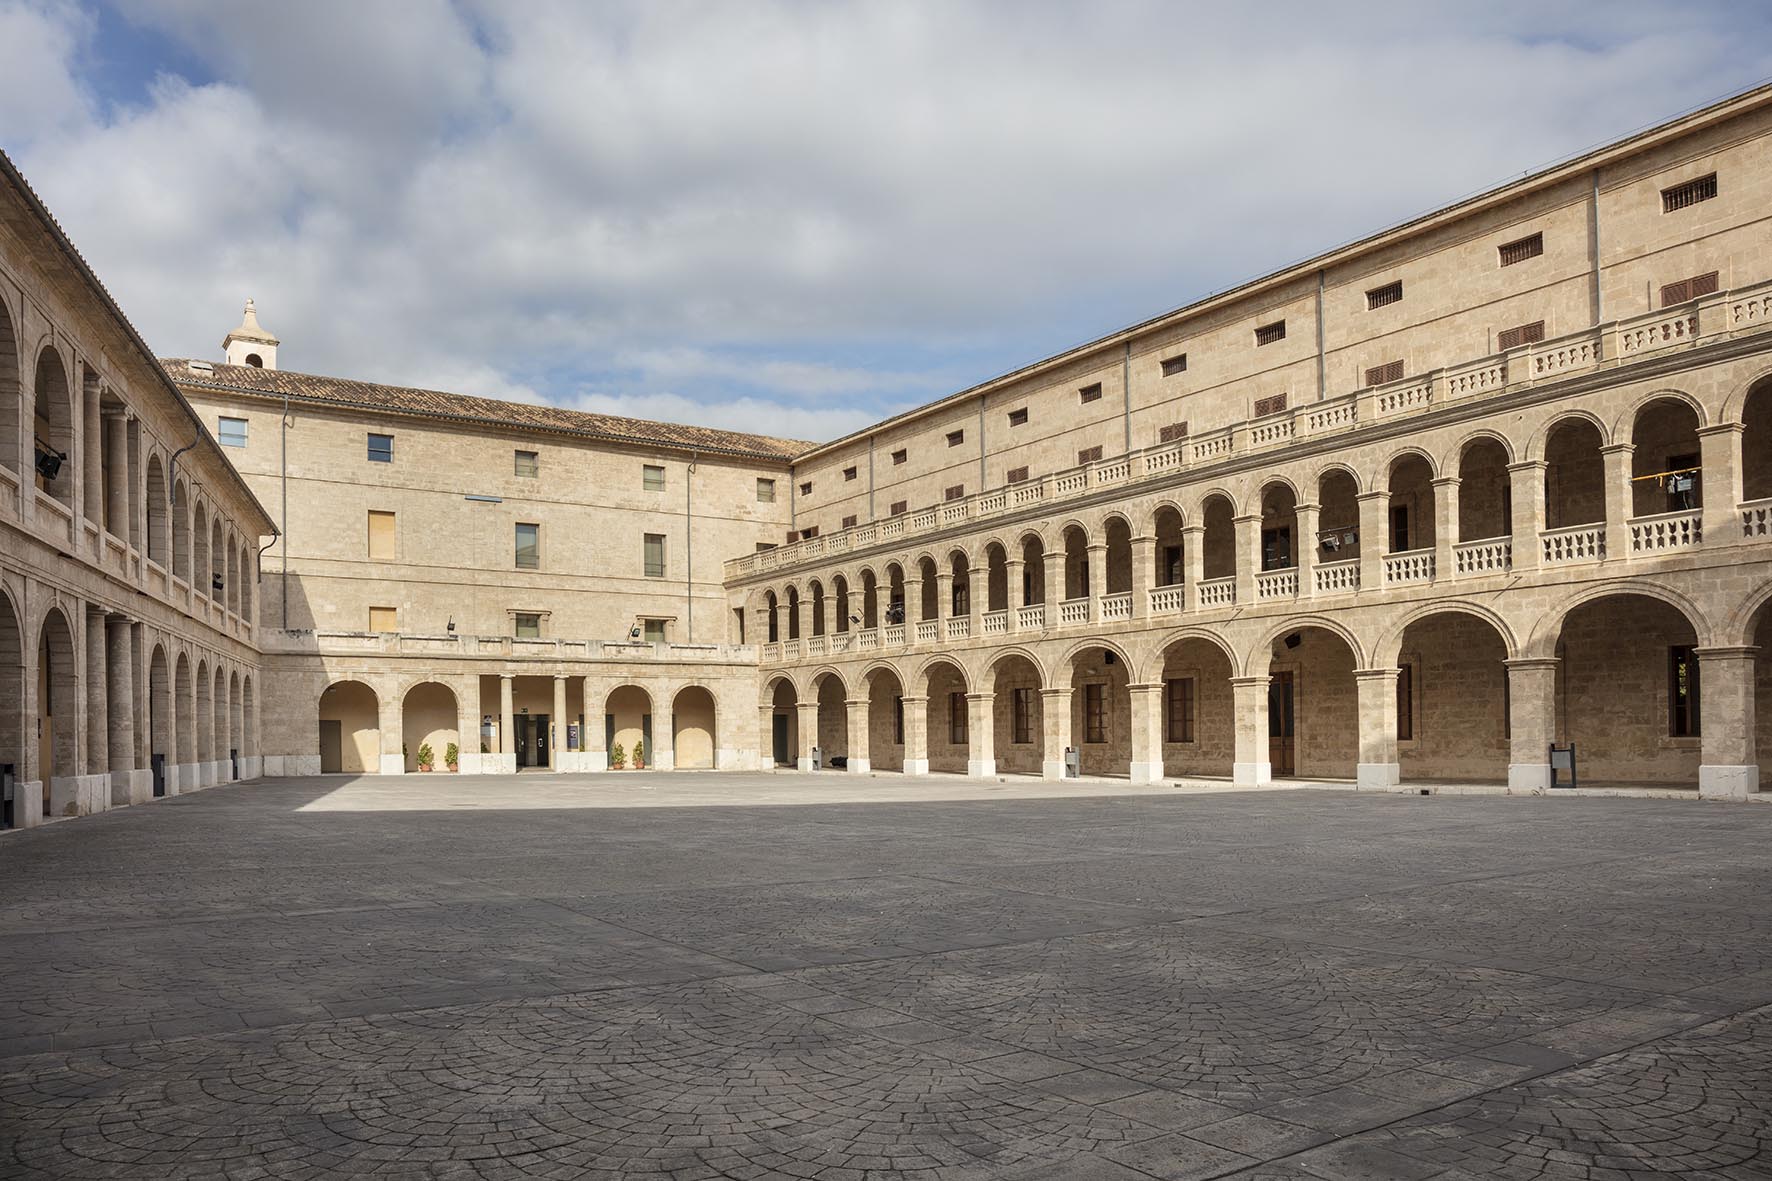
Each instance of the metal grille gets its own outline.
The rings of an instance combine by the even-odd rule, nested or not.
[[[1287,395],[1282,393],[1255,400],[1254,404],[1253,417],[1260,417],[1281,412],[1287,408]]]
[[[1009,424],[1012,427],[1025,425],[1028,421],[1028,412],[1026,408],[1019,408],[1009,412],[1008,418]]]
[[[1183,353],[1162,360],[1161,365],[1162,376],[1168,377],[1187,371],[1187,354]]]
[[[1539,232],[1518,240],[1501,245],[1498,249],[1500,266],[1506,267],[1543,254],[1543,235]]]
[[[1673,212],[1716,197],[1718,192],[1717,175],[1714,173],[1662,190],[1664,213]]]
[[[948,433],[946,437],[947,441],[947,445],[951,447],[960,445],[964,440],[964,430],[957,430]]]
[[[1189,433],[1189,422],[1183,421],[1162,426],[1159,430],[1159,443],[1170,443],[1187,437]]]
[[[1392,283],[1366,291],[1369,310],[1400,302],[1403,297],[1403,283],[1399,280]]]
[[[1102,384],[1098,382],[1079,389],[1080,402],[1086,403],[1101,399],[1102,393]]]
[[[1257,346],[1262,346],[1277,342],[1284,339],[1286,334],[1286,325],[1284,320],[1255,328],[1255,342]]]

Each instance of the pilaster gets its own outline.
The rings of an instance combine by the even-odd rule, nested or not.
[[[1701,754],[1699,785],[1701,797],[1725,799],[1743,799],[1760,791],[1756,741],[1755,658],[1758,650],[1755,646],[1698,647]]]
[[[1522,658],[1505,661],[1508,681],[1509,729],[1509,757],[1508,780],[1510,789],[1538,791],[1550,786],[1549,748],[1556,736],[1556,711],[1555,688],[1559,661],[1554,658]]]
[[[1358,716],[1358,736],[1359,754],[1355,781],[1359,788],[1385,789],[1396,786],[1400,781],[1397,730],[1397,690],[1400,673],[1399,668],[1355,669]]]
[[[1272,777],[1267,719],[1269,676],[1232,677],[1235,743],[1233,782],[1240,786],[1258,786],[1271,783]]]
[[[1155,783],[1164,780],[1163,755],[1163,684],[1159,682],[1129,685],[1131,730],[1130,739],[1130,780],[1134,783]]]

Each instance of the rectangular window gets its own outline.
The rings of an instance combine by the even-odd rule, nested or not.
[[[894,696],[893,723],[893,741],[895,745],[904,745],[904,712],[902,696]]]
[[[665,491],[665,470],[662,465],[643,465],[643,490],[650,491]]]
[[[1173,743],[1193,743],[1195,739],[1195,678],[1188,677],[1166,680],[1166,741]]]
[[[1391,539],[1390,552],[1397,553],[1409,551],[1410,534],[1409,511],[1407,505],[1398,505],[1391,508],[1390,513]]]
[[[649,534],[643,536],[643,560],[644,576],[654,578],[665,578],[665,535]]]
[[[852,466],[843,470],[843,478],[845,482],[853,481],[858,477],[858,467]]]
[[[775,480],[766,478],[758,478],[756,482],[756,498],[759,503],[773,503],[775,499]]]
[[[1008,422],[1011,427],[1019,427],[1027,424],[1029,420],[1028,410],[1024,407],[1010,411],[1008,415]]]
[[[1078,450],[1077,464],[1085,464],[1101,460],[1103,453],[1103,447],[1099,445]]]
[[[218,439],[222,446],[243,447],[247,446],[248,420],[242,418],[222,416],[218,418]]]
[[[950,486],[944,489],[944,501],[953,501],[963,498],[965,494],[963,484]]]
[[[1183,568],[1184,550],[1183,545],[1165,545],[1162,551],[1162,577],[1159,585],[1170,586],[1181,584],[1184,578]]]
[[[1405,662],[1400,664],[1399,676],[1397,682],[1396,710],[1397,714],[1397,737],[1399,741],[1414,741],[1413,723],[1414,705],[1413,680],[1413,665]]]
[[[1503,268],[1543,254],[1544,250],[1542,233],[1538,232],[1498,247],[1499,263]]]
[[[1080,388],[1078,392],[1081,403],[1088,403],[1098,400],[1102,397],[1103,388],[1101,383],[1097,382]]]
[[[392,435],[384,434],[368,433],[367,455],[368,461],[388,463],[392,461],[394,439]]]
[[[1374,386],[1400,380],[1404,375],[1404,361],[1399,359],[1366,369],[1365,374],[1365,385]]]
[[[1253,409],[1253,416],[1258,418],[1268,415],[1278,413],[1285,410],[1287,405],[1287,396],[1285,392],[1256,400]]]
[[[516,523],[515,528],[515,567],[519,569],[539,569],[539,524],[531,523]]]
[[[1105,743],[1107,730],[1106,701],[1105,684],[1093,681],[1084,685],[1085,742],[1091,744]]]
[[[1258,347],[1272,344],[1284,339],[1286,335],[1286,322],[1282,320],[1258,327],[1254,330],[1255,342]]]
[[[667,621],[660,619],[647,619],[642,621],[643,627],[643,640],[648,643],[666,643],[666,629]]]
[[[848,529],[855,527],[858,521],[858,515],[852,514],[843,517],[841,523],[841,528]]]
[[[1543,341],[1545,334],[1545,322],[1541,320],[1503,330],[1497,334],[1497,347],[1499,351],[1506,351],[1523,345]]]
[[[534,478],[539,476],[539,460],[538,453],[534,451],[516,450],[514,454],[514,473],[516,477]]]
[[[902,465],[906,463],[908,458],[908,451],[905,449],[899,449],[891,452],[891,461],[894,466]]]
[[[393,607],[384,607],[370,606],[369,611],[369,631],[379,633],[392,633],[397,631],[397,610]]]
[[[1160,444],[1172,443],[1186,438],[1189,433],[1189,423],[1184,421],[1161,426],[1158,433],[1158,439]]]
[[[949,694],[950,729],[950,745],[964,745],[968,744],[967,705],[965,694],[961,692],[953,692]]]
[[[1677,305],[1719,291],[1719,272],[1712,271],[1673,283],[1665,285],[1661,288],[1661,302],[1663,307]]]
[[[1693,646],[1674,646],[1669,649],[1669,735],[1677,737],[1700,736],[1699,698],[1700,688],[1698,663]]]
[[[964,430],[955,430],[957,431],[948,432],[946,436],[947,445],[951,447],[961,445],[964,441]]]
[[[1163,376],[1170,377],[1187,371],[1187,354],[1183,353],[1166,358],[1161,361],[1161,371]]]
[[[908,510],[908,501],[901,500],[891,503],[889,511],[891,516],[897,516],[904,515]]]
[[[1664,213],[1670,213],[1716,197],[1718,193],[1717,174],[1711,174],[1661,190]]]
[[[541,628],[541,615],[537,613],[527,613],[519,612],[513,614],[514,633],[517,638],[540,638]]]
[[[1030,744],[1032,740],[1031,728],[1033,687],[1017,687],[1012,690],[1012,744]]]
[[[1010,484],[1015,484],[1027,481],[1029,474],[1029,469],[1025,466],[1009,469],[1006,475],[1006,482]]]
[[[819,530],[819,526],[813,525],[802,528],[799,532],[799,538],[803,540],[812,538],[818,536]]]
[[[1403,299],[1403,285],[1400,279],[1386,285],[1368,290],[1366,294],[1369,311],[1382,307],[1399,302]]]
[[[799,492],[801,496],[810,496],[813,486],[811,482],[802,482],[799,486]]]
[[[368,514],[367,542],[369,561],[396,561],[396,514],[392,512],[370,510]]]

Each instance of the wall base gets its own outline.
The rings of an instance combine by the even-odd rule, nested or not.
[[[1041,776],[1045,780],[1062,780],[1065,776],[1065,768],[1063,760],[1042,760]]]
[[[906,758],[903,764],[903,774],[924,776],[929,773],[929,762],[927,758],[918,759]]]
[[[88,815],[109,809],[111,801],[110,773],[95,775],[63,776],[53,777],[50,782],[51,815],[56,818]]]
[[[1745,800],[1749,794],[1759,793],[1760,787],[1760,773],[1758,765],[1700,765],[1699,770],[1699,791],[1702,798],[1712,799]]]
[[[1549,764],[1510,764],[1508,770],[1508,785],[1510,790],[1519,791],[1544,791],[1550,788],[1551,780],[1551,769]]]
[[[996,773],[996,763],[994,759],[987,760],[968,760],[967,767],[967,775],[973,777],[994,777]]]
[[[1139,784],[1146,784],[1162,782],[1164,778],[1164,767],[1161,761],[1154,762],[1130,762],[1130,781]]]
[[[870,760],[865,757],[858,758],[853,756],[848,759],[847,770],[852,774],[868,774],[871,770]]]
[[[241,758],[242,777],[249,779],[257,779],[263,777],[264,773],[262,756],[248,755]]]
[[[1356,770],[1356,786],[1360,789],[1375,789],[1384,790],[1400,785],[1400,765],[1396,763],[1358,763]]]
[[[35,827],[49,819],[42,814],[42,781],[21,781],[14,784],[14,822],[16,827],[23,828]]]
[[[151,769],[130,769],[111,772],[110,796],[113,807],[143,803],[152,798],[153,776]]]
[[[1241,786],[1264,786],[1273,783],[1271,762],[1234,762],[1233,767],[1233,784]]]

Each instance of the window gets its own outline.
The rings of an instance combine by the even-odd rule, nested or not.
[[[951,745],[964,745],[968,743],[967,708],[965,693],[952,691],[949,695],[949,740]]]
[[[666,629],[667,621],[660,619],[646,619],[642,621],[644,642],[651,643],[666,643]]]
[[[1675,646],[1670,648],[1669,673],[1669,732],[1671,736],[1684,737],[1698,736],[1700,732],[1699,697],[1700,688],[1698,663],[1693,646]]]
[[[891,461],[894,466],[902,465],[907,462],[908,456],[907,450],[902,449],[891,452]]]
[[[1166,358],[1161,361],[1161,371],[1163,376],[1167,377],[1177,375],[1187,370],[1187,354],[1183,353]]]
[[[1401,281],[1397,280],[1389,284],[1366,291],[1366,295],[1369,311],[1402,301],[1403,295],[1403,286]]]
[[[1189,433],[1189,423],[1184,421],[1161,426],[1158,433],[1159,444],[1165,444],[1185,439]]]
[[[393,607],[384,607],[370,606],[369,611],[369,622],[368,631],[378,633],[392,633],[397,631],[397,610]]]
[[[858,516],[854,514],[843,516],[840,528],[847,529],[855,527],[858,521]]]
[[[1173,743],[1193,743],[1195,739],[1195,678],[1168,679],[1165,683],[1166,701],[1166,741]]]
[[[1716,270],[1662,286],[1661,301],[1663,308],[1686,302],[1716,292],[1719,288],[1719,274]]]
[[[842,476],[845,482],[853,481],[858,477],[858,467],[852,466],[843,470]]]
[[[759,503],[773,503],[775,499],[775,480],[767,478],[758,478],[756,482],[756,498]]]
[[[515,567],[519,569],[539,569],[539,524],[531,523],[516,523],[515,528]]]
[[[1159,585],[1170,586],[1181,584],[1184,579],[1183,563],[1184,559],[1184,547],[1180,545],[1165,545],[1162,551],[1162,577]]]
[[[1391,540],[1390,552],[1395,553],[1407,552],[1410,548],[1410,533],[1409,510],[1407,505],[1394,505],[1390,511]]]
[[[813,486],[811,482],[802,482],[799,486],[799,493],[803,496],[810,496]]]
[[[1400,380],[1404,375],[1404,361],[1399,359],[1376,366],[1367,368],[1365,372],[1365,385],[1374,386]]]
[[[815,525],[811,525],[800,529],[798,533],[799,538],[803,540],[813,538],[819,535],[819,527]],[[791,534],[789,539],[792,540]]]
[[[1286,322],[1282,320],[1258,327],[1254,330],[1255,342],[1258,347],[1274,343],[1284,339],[1286,335]]]
[[[1413,664],[1403,661],[1400,665],[1397,687],[1396,707],[1397,715],[1397,737],[1399,741],[1414,741],[1413,729],[1414,698],[1413,687]]]
[[[665,469],[660,465],[643,465],[643,491],[665,491]]]
[[[1544,250],[1542,233],[1541,232],[1498,246],[1499,263],[1503,268],[1543,254]]]
[[[517,638],[540,638],[541,626],[541,613],[530,613],[518,612],[513,614],[514,626],[514,633]]]
[[[1032,743],[1031,726],[1033,689],[1029,687],[1017,687],[1012,690],[1012,731],[1011,742],[1017,744],[1028,744]]]
[[[1029,420],[1028,410],[1024,407],[1009,411],[1008,422],[1010,427],[1019,427],[1027,424]]]
[[[1505,351],[1527,344],[1543,341],[1545,333],[1545,322],[1541,320],[1503,330],[1497,334],[1497,347],[1499,351]]]
[[[904,713],[902,696],[895,696],[893,714],[893,741],[895,745],[904,745]]]
[[[1253,411],[1254,417],[1260,417],[1285,411],[1287,404],[1287,395],[1283,393],[1255,400]]]
[[[1099,445],[1078,450],[1077,464],[1085,464],[1098,461],[1102,458],[1103,452],[1102,446]]]
[[[1661,192],[1664,213],[1670,213],[1716,197],[1718,192],[1717,174],[1711,174],[1665,189]]]
[[[908,501],[901,500],[891,503],[889,513],[892,516],[897,516],[904,515],[908,510]]]
[[[1085,742],[1091,744],[1105,743],[1107,725],[1105,684],[1098,682],[1092,682],[1084,685]]]
[[[1010,484],[1015,484],[1027,481],[1029,474],[1029,469],[1025,466],[1009,469],[1006,475],[1006,482]]]
[[[372,561],[396,561],[396,514],[392,512],[370,510],[367,515],[367,532],[368,558]]]
[[[953,501],[963,498],[965,494],[964,489],[964,484],[949,486],[944,489],[944,501]]]
[[[218,439],[222,446],[243,447],[247,446],[248,426],[248,419],[222,416],[218,418]]]
[[[391,463],[393,455],[393,444],[394,440],[392,435],[368,433],[367,457],[370,462]]]
[[[644,576],[654,578],[665,578],[665,535],[644,534],[643,543]]]
[[[1083,387],[1078,390],[1081,403],[1088,403],[1098,400],[1102,397],[1102,384],[1098,382]]]
[[[539,476],[539,460],[538,453],[534,451],[516,450],[514,454],[514,475],[518,477],[533,478]]]
[[[964,430],[955,430],[957,431],[948,432],[946,436],[947,445],[951,447],[961,445],[964,441]]]

